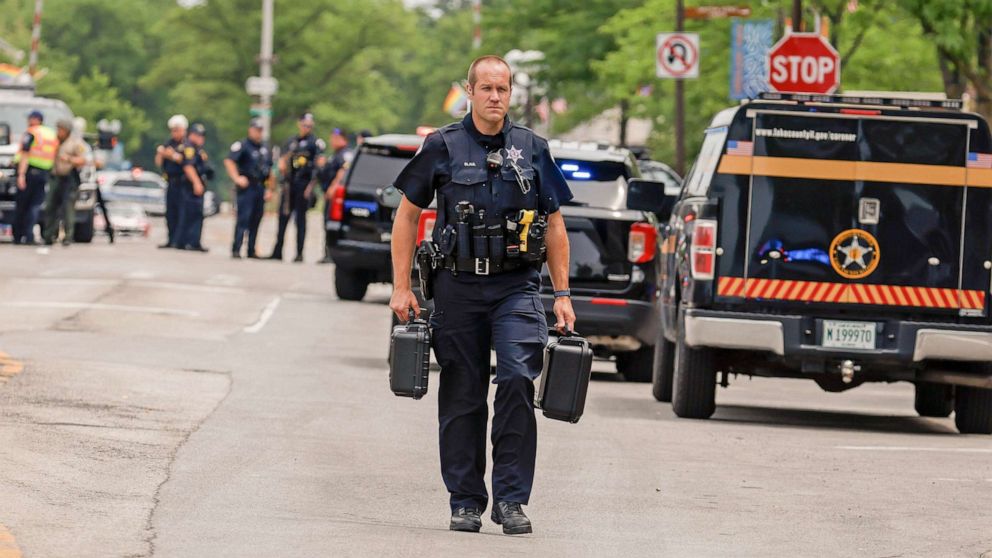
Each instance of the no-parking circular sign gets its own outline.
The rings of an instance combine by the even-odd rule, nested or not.
[[[667,78],[682,79],[697,78],[699,74],[699,37],[697,33],[663,33],[656,36],[656,73],[658,78]]]

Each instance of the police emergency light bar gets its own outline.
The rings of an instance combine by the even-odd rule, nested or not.
[[[859,105],[886,106],[900,108],[928,108],[961,111],[964,103],[959,99],[929,99],[850,95],[831,95],[765,92],[759,94],[758,99],[762,100],[783,101],[792,101],[800,103],[836,104]]]

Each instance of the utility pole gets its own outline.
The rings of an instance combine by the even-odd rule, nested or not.
[[[262,13],[261,46],[259,59],[260,69],[260,76],[263,81],[270,81],[272,77],[273,47],[273,18],[274,0],[262,0]],[[261,117],[263,125],[263,141],[268,142],[270,138],[272,118],[272,99],[274,93],[263,92],[259,97],[262,110]]]
[[[792,31],[797,33],[802,31],[802,0],[793,0],[792,19]]]
[[[29,60],[29,74],[33,76],[37,72],[38,52],[40,44],[41,26],[41,20],[43,4],[43,0],[35,0],[35,7],[32,32],[32,39]]]
[[[473,49],[477,50],[481,48],[482,42],[481,15],[481,4],[482,0],[473,0],[472,6],[473,12],[474,31],[473,34]]]
[[[681,176],[685,176],[685,136],[684,101],[684,79],[675,79],[675,120],[676,146],[676,172]],[[677,0],[676,5],[676,32],[684,32],[684,0]]]

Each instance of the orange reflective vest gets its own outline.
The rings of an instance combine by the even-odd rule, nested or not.
[[[56,133],[52,129],[42,125],[29,127],[27,131],[33,136],[33,141],[30,149],[28,153],[28,160],[29,166],[44,170],[49,170],[53,168],[59,143]],[[15,162],[20,160],[21,152],[19,151],[15,157]]]

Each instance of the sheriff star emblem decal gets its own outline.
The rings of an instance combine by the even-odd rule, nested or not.
[[[506,156],[512,163],[517,164],[519,160],[523,158],[521,150],[513,145],[511,145],[510,148],[506,149]]]
[[[846,278],[853,279],[858,279],[866,277],[872,273],[878,265],[880,258],[880,251],[878,242],[870,233],[859,229],[850,229],[841,233],[834,238],[830,247],[830,258],[832,266],[837,273]]]

